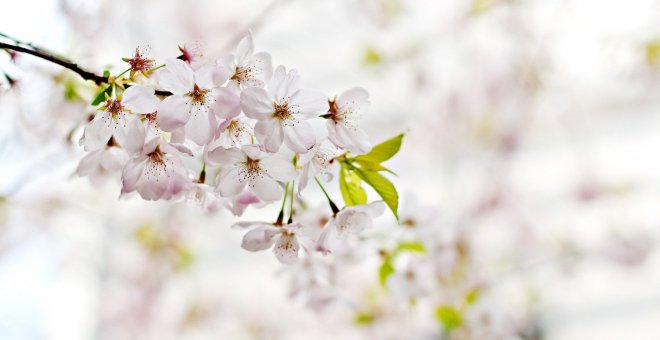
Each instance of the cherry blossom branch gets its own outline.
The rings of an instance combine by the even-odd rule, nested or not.
[[[23,43],[13,38],[9,38],[7,35],[0,33],[0,36],[16,41],[16,44],[12,44],[0,42],[0,48],[2,49],[11,50],[28,54],[42,59],[58,65],[70,70],[80,75],[83,79],[92,81],[98,85],[107,82],[107,78],[86,70],[69,60],[57,56],[41,48],[35,47],[30,44]],[[25,45],[30,47],[24,47],[19,45]]]

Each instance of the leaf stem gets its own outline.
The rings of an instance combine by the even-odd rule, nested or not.
[[[316,182],[319,186],[327,199],[331,208],[333,215],[336,215],[339,211],[338,207],[336,205],[330,197],[328,193],[326,191],[321,182],[315,177],[314,178]]]

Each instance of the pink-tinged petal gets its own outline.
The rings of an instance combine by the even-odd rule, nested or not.
[[[249,144],[241,146],[241,149],[247,156],[248,157],[254,160],[260,160],[268,156],[268,154],[262,150],[262,149],[259,145],[255,144]]]
[[[254,49],[254,45],[252,36],[250,32],[246,36],[241,39],[237,47],[236,54],[236,60],[239,65],[244,64],[253,53]]]
[[[345,114],[352,115],[361,115],[367,112],[369,108],[370,104],[369,99],[369,93],[365,89],[358,87],[354,87],[344,92],[337,98],[336,103],[340,112]]]
[[[239,115],[241,111],[241,100],[239,96],[233,91],[227,88],[220,88],[215,91],[215,97],[216,101],[212,105],[212,109],[215,114],[220,118],[227,119],[232,119]]]
[[[110,113],[104,111],[96,114],[93,120],[86,126],[81,143],[84,147],[85,151],[97,150],[105,147],[113,133],[115,123],[112,118]]]
[[[117,143],[125,149],[128,153],[132,155],[140,153],[145,143],[146,135],[146,128],[142,122],[139,119],[135,118],[128,121],[125,127],[119,125],[115,130],[115,136]]]
[[[316,250],[324,254],[324,255],[329,253],[332,251],[334,243],[337,237],[337,229],[335,225],[334,220],[330,220],[323,228],[317,240],[316,246]]]
[[[193,153],[191,149],[186,146],[182,144],[178,143],[164,143],[166,144],[161,144],[161,150],[169,154],[175,154],[179,156],[183,156],[192,157]]]
[[[178,59],[169,59],[166,63],[166,67],[158,73],[158,81],[161,87],[166,90],[171,92],[176,95],[182,95],[192,90],[194,85],[194,75],[193,71],[187,63]]]
[[[286,72],[282,66],[280,66],[276,69],[273,81],[270,82],[275,86],[269,88],[275,99],[279,101],[291,97],[296,91],[300,89],[300,79],[297,70],[293,69],[286,73],[283,77],[281,76],[282,72]]]
[[[250,87],[243,90],[240,97],[241,106],[246,116],[254,119],[261,120],[271,118],[274,112],[274,100],[265,89],[256,87]]]
[[[288,148],[299,153],[305,153],[312,149],[316,142],[316,137],[312,127],[307,121],[300,121],[299,123],[292,125],[284,125],[284,141]]]
[[[240,221],[235,223],[231,226],[231,228],[238,229],[253,228],[264,227],[269,227],[273,225],[262,221]]]
[[[255,54],[252,61],[252,65],[256,68],[260,70],[260,79],[265,83],[260,86],[262,86],[270,80],[273,72],[273,68],[270,54],[265,52],[261,52]]]
[[[218,124],[215,115],[211,113],[199,106],[194,107],[191,116],[186,125],[186,136],[198,145],[203,145],[209,143],[212,139]]]
[[[104,149],[100,149],[91,152],[86,155],[80,161],[78,166],[76,170],[76,175],[83,177],[88,176],[95,173],[104,155]]]
[[[186,136],[185,131],[185,125],[183,125],[171,131],[170,143],[182,144],[185,143]]]
[[[192,107],[187,101],[186,97],[179,95],[173,95],[168,97],[160,103],[157,116],[157,122],[163,131],[172,131],[185,125],[190,118]]]
[[[351,152],[357,155],[366,153],[370,151],[372,147],[367,134],[360,127],[354,126],[348,126],[344,124],[337,124],[336,128],[337,132],[337,136],[345,143],[345,148]]]
[[[319,115],[327,113],[329,106],[327,96],[322,92],[315,90],[302,89],[295,92],[292,96],[289,102],[292,110],[297,114],[301,115],[307,119],[318,117]]]
[[[103,156],[99,163],[104,170],[110,172],[118,171],[122,170],[125,165],[129,159],[128,155],[121,148],[115,147],[110,147],[103,151]]]
[[[215,87],[219,87],[226,83],[228,79],[232,76],[235,71],[236,66],[234,62],[234,57],[231,55],[229,55],[224,57],[217,60],[216,63],[216,68],[213,72],[212,77]]]
[[[269,152],[277,152],[280,148],[284,140],[284,130],[280,123],[279,119],[265,119],[257,122],[255,126],[255,135],[258,141],[264,145],[265,149]]]
[[[221,146],[216,148],[209,150],[207,154],[207,161],[211,164],[223,164],[232,165],[246,160],[246,156],[244,152],[237,148],[231,148],[227,149]]]
[[[124,168],[122,174],[122,189],[121,191],[122,195],[128,193],[135,191],[137,187],[137,184],[141,177],[143,173],[143,167],[146,160],[145,158],[137,158],[128,162]]]
[[[214,75],[218,67],[216,63],[207,63],[202,66],[198,68],[194,72],[194,83],[198,85],[201,89],[211,89],[216,87],[214,79]]]
[[[363,206],[363,210],[372,218],[376,218],[384,213],[386,209],[386,205],[383,201],[379,200],[365,205]]]
[[[284,182],[292,180],[296,177],[296,172],[295,168],[291,162],[280,158],[276,156],[272,156],[264,159],[261,161],[261,165],[265,168],[269,176],[273,177],[276,180],[282,181]]]
[[[254,252],[264,250],[269,248],[273,245],[276,234],[272,229],[272,227],[258,227],[247,232],[244,236],[242,240],[241,247],[246,250]]]
[[[269,202],[275,201],[281,199],[283,192],[282,188],[275,180],[268,176],[258,176],[256,179],[250,182],[250,186],[252,190],[258,198],[264,201]]]
[[[300,249],[300,246],[296,237],[292,234],[286,233],[282,233],[275,244],[273,251],[275,253],[276,257],[281,263],[289,265],[294,264],[299,260],[298,254]]]
[[[300,174],[298,181],[298,194],[299,194],[305,189],[308,184],[310,179],[316,175],[310,170],[312,170],[310,164],[304,167]]]
[[[258,197],[248,190],[241,193],[233,198],[231,209],[232,213],[236,216],[241,216],[247,207],[251,205],[261,203]]]
[[[232,197],[240,193],[247,184],[241,177],[240,173],[242,169],[238,167],[231,166],[223,169],[217,179],[217,189],[220,194],[224,197]]]
[[[153,88],[140,85],[132,85],[122,94],[122,104],[134,113],[151,113],[157,111],[160,100],[155,96],[155,92]]]
[[[320,143],[317,143],[309,150],[310,151],[300,155],[297,164],[301,166],[304,165],[308,164],[309,162],[313,160],[320,147]]]

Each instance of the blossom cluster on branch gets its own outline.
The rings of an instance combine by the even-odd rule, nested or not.
[[[393,185],[381,172],[393,172],[380,164],[398,152],[403,135],[399,135],[372,148],[369,138],[359,124],[360,117],[370,108],[369,94],[364,88],[355,87],[331,97],[320,91],[303,87],[298,72],[281,66],[273,67],[270,54],[263,52],[255,53],[252,35],[248,34],[238,44],[235,53],[215,60],[206,60],[184,47],[180,48],[182,54],[159,65],[138,48],[132,57],[123,59],[130,67],[116,77],[105,71],[108,81],[101,83],[92,105],[98,106],[98,110],[87,124],[80,142],[87,154],[80,162],[77,173],[94,181],[109,172],[121,173],[122,197],[136,194],[146,200],[170,200],[187,199],[212,212],[225,207],[239,217],[249,205],[263,207],[282,200],[280,212],[271,222],[238,222],[236,226],[250,229],[245,235],[242,246],[245,250],[256,251],[272,248],[278,260],[286,265],[297,262],[302,253],[331,252],[333,245],[350,234],[356,234],[372,225],[372,219],[382,214],[387,206],[397,216],[398,194]],[[320,233],[316,233],[295,218],[294,206],[311,182],[316,182],[327,198],[332,215]],[[317,176],[329,182],[337,174],[346,207],[340,210],[327,193]],[[372,187],[382,200],[369,203],[362,183]],[[311,123],[324,120],[326,129],[315,129]]]

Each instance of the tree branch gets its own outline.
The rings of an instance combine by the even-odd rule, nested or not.
[[[61,58],[47,52],[40,48],[29,48],[11,44],[0,42],[0,49],[5,49],[28,54],[48,61],[68,69],[80,75],[83,79],[92,81],[98,85],[103,83],[107,83],[107,78],[95,74],[82,68],[75,63]]]

